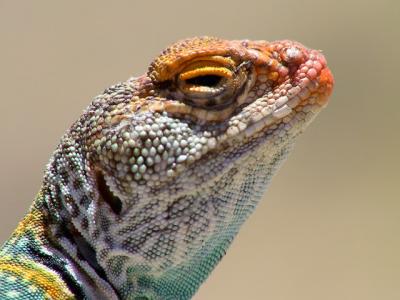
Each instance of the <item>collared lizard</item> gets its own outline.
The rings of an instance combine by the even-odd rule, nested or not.
[[[179,41],[162,52],[150,65],[147,74],[112,86],[95,99],[62,138],[48,165],[41,189],[29,211],[0,252],[0,299],[180,299],[190,299],[223,256],[241,226],[259,202],[270,179],[290,149],[295,139],[326,104],[333,87],[333,78],[320,51],[308,49],[299,43],[287,40],[274,42],[241,40],[230,41],[209,37],[201,37]]]

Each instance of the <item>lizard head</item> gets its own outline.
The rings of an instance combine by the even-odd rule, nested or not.
[[[112,193],[122,197],[121,210],[127,209],[135,193],[148,196],[167,192],[172,198],[175,194],[193,192],[195,186],[202,187],[201,183],[208,183],[208,178],[214,169],[222,167],[220,159],[223,154],[235,154],[239,160],[238,150],[254,145],[254,149],[273,137],[280,136],[279,144],[286,145],[283,141],[291,141],[293,136],[309,122],[326,103],[332,89],[333,80],[323,55],[318,51],[308,49],[296,42],[284,41],[270,43],[263,41],[228,41],[205,37],[185,40],[172,45],[151,63],[148,74],[132,81],[133,96],[127,101],[109,101],[108,112],[95,113],[108,125],[102,127],[101,134],[92,136],[89,142],[101,169],[109,179]],[[233,156],[226,165],[226,171],[234,166]],[[243,151],[249,154],[253,151]]]
[[[257,204],[269,180],[295,138],[325,105],[332,90],[333,79],[321,51],[311,50],[296,42],[288,41],[228,41],[215,38],[205,37],[183,40],[166,49],[151,64],[147,74],[112,87],[96,98],[65,138],[60,149],[60,156],[67,157],[69,147],[81,148],[83,164],[80,168],[87,179],[87,191],[72,189],[71,202],[80,201],[80,205],[66,205],[75,227],[95,250],[97,260],[117,289],[136,290],[135,295],[166,299],[172,295],[190,296],[218,262],[241,225]]]

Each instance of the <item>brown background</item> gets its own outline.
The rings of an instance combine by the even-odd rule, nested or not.
[[[0,0],[0,218],[1,222],[0,241],[5,240],[29,206],[40,186],[43,169],[64,130],[78,117],[91,98],[113,83],[144,72],[149,62],[167,45],[179,39],[197,35],[212,35],[232,39],[294,39],[314,48],[323,49],[336,79],[336,88],[329,106],[299,140],[295,150],[274,180],[264,200],[242,230],[225,258],[194,299],[351,300],[391,300],[400,299],[400,197],[399,187],[400,113],[399,81],[400,13],[398,1],[379,1],[378,5],[369,1],[146,1],[6,1]]]

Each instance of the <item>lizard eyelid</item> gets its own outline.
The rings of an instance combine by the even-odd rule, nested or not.
[[[213,57],[208,60],[204,59],[200,61],[196,61],[184,67],[182,71],[176,75],[175,79],[178,94],[182,100],[188,104],[196,107],[208,109],[220,109],[229,105],[234,102],[238,92],[245,82],[248,74],[248,68],[246,63],[241,63],[238,65],[229,58],[221,57]]]

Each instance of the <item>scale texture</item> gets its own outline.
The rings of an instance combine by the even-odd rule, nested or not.
[[[309,49],[296,42],[286,40],[273,42],[240,40],[230,41],[209,37],[182,40],[163,51],[150,65],[147,74],[112,86],[96,97],[82,115],[63,136],[47,167],[42,186],[28,213],[0,251],[0,299],[145,299],[178,300],[190,299],[224,255],[241,226],[258,204],[271,178],[290,150],[293,142],[326,104],[333,88],[333,78],[320,51]]]

